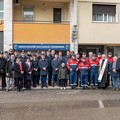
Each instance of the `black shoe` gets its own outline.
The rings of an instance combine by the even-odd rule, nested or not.
[[[85,87],[82,87],[82,90],[85,90]]]
[[[88,90],[88,87],[85,87],[85,90]]]
[[[71,89],[74,89],[74,86],[71,86]]]

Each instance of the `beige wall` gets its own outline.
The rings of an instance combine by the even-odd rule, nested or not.
[[[43,2],[41,2],[37,0],[20,0],[20,5],[14,5],[13,14],[14,12],[13,16],[13,19],[16,20],[22,20],[23,18],[22,14],[23,6],[28,6],[26,5],[34,6],[35,17],[35,21],[53,21],[53,8],[62,8],[62,14],[63,12],[62,17],[62,21],[69,21],[69,15],[68,15],[69,13],[68,6],[67,2],[45,2],[44,6],[42,3]]]
[[[119,17],[118,19],[118,23],[96,23],[92,22],[92,3],[91,1],[93,0],[79,0],[79,11],[78,15],[79,21],[78,19],[79,23],[79,44],[104,44],[102,45],[107,44],[105,45],[110,44],[120,44],[120,22],[119,24],[120,15],[117,17]],[[94,2],[108,2],[117,3],[119,7],[119,14],[120,12],[120,0],[94,0]]]

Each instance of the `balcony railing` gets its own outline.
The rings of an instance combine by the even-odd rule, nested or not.
[[[70,21],[38,21],[26,20],[13,20],[13,22],[28,23],[47,23],[45,24],[50,23],[65,24],[70,24]]]

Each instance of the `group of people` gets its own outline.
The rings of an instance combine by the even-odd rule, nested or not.
[[[1,77],[0,81],[2,89],[7,91],[12,90],[22,91],[23,87],[30,91],[32,85],[34,88],[40,85],[42,87],[40,88],[46,87],[53,86],[51,87],[58,86],[62,89],[66,89],[67,85],[71,87],[71,89],[76,89],[77,86],[80,86],[82,90],[87,89],[88,89],[88,86],[91,86],[91,89],[106,89],[108,85],[112,85],[114,91],[115,90],[119,90],[120,67],[120,63],[118,57],[116,56],[113,57],[111,52],[109,52],[107,57],[105,54],[98,53],[97,55],[93,54],[93,52],[89,52],[88,58],[85,52],[76,54],[74,52],[66,51],[66,55],[64,57],[62,51],[56,52],[54,51],[56,50],[50,50],[46,51],[42,50],[41,52],[32,53],[31,51],[25,52],[24,50],[21,52],[10,49],[9,51],[1,52],[0,53],[0,77]]]

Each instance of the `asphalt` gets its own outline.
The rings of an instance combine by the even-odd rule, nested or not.
[[[102,120],[120,120],[120,91],[112,91],[110,88],[106,90],[79,90],[81,89],[73,90],[70,89],[66,90],[60,90],[57,88],[53,89],[46,89],[40,90],[42,89],[36,89],[28,91],[24,91],[20,92],[14,91],[4,92],[6,91],[0,91],[0,120]]]

